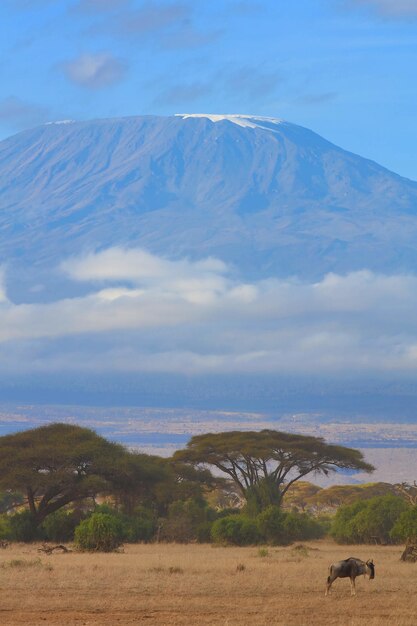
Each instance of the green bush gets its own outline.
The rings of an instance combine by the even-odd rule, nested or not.
[[[196,538],[199,543],[209,543],[211,540],[211,531],[213,522],[209,521],[205,521],[197,525],[196,530]]]
[[[405,511],[399,516],[390,532],[391,539],[395,542],[417,542],[417,506],[414,506]]]
[[[123,530],[121,522],[114,516],[107,513],[95,513],[85,520],[80,523],[75,530],[75,541],[80,549],[88,551],[98,551],[109,552],[114,550],[121,545],[123,538]]]
[[[41,529],[36,527],[33,517],[29,511],[27,510],[16,513],[10,517],[11,536],[10,538],[15,541],[28,542],[43,538]]]
[[[238,545],[253,545],[259,543],[261,536],[259,530],[257,521],[243,514],[237,514],[224,517],[215,521],[212,526],[211,532],[211,536],[214,542]]]
[[[284,532],[289,542],[305,540],[310,540],[322,538],[327,533],[324,525],[320,523],[320,521],[304,513],[295,512],[291,512],[286,515],[284,522]]]
[[[324,537],[330,534],[331,529],[333,520],[333,516],[325,514],[321,514],[315,517],[314,518],[314,519],[320,526],[322,530],[322,536]]]
[[[2,514],[4,515],[0,515],[0,540],[7,540],[12,538],[12,529],[9,516]]]
[[[400,515],[408,509],[408,505],[402,498],[391,495],[375,497],[365,501],[359,501],[350,505],[340,507],[336,514],[331,530],[331,534],[338,543],[373,543],[376,539],[382,543],[387,543],[392,539],[390,533]]]
[[[135,543],[136,542],[148,542],[153,538],[156,528],[156,520],[152,511],[141,506],[139,506],[134,509],[133,515],[121,515],[120,518],[122,524],[124,541]]]
[[[288,532],[285,526],[285,522],[287,515],[279,506],[272,505],[268,507],[261,513],[257,516],[258,527],[262,537],[267,543],[278,545],[285,545],[291,542],[288,536]]]
[[[84,516],[78,511],[73,511],[62,509],[60,509],[46,518],[41,527],[45,539],[54,542],[62,542],[73,541],[75,529]]]
[[[162,521],[162,527],[160,536],[161,540],[184,543],[196,540],[202,542],[208,541],[210,537],[211,522],[215,516],[215,512],[208,506],[204,500],[197,498],[191,498],[184,501],[179,500],[174,502],[169,505],[167,518]]]
[[[290,513],[283,511],[279,506],[270,506],[257,517],[259,530],[262,536],[262,539],[269,543],[277,545],[287,545],[295,541],[317,539],[323,537],[326,533],[326,528],[324,524],[306,514],[299,513],[295,511]]]
[[[153,512],[145,507],[139,506],[135,508],[132,515],[127,515],[108,505],[104,504],[95,508],[94,513],[102,513],[113,516],[121,525],[122,541],[132,543],[144,541],[145,542],[149,541],[153,538],[156,528],[156,521]]]
[[[356,529],[354,526],[353,521],[356,515],[366,507],[367,503],[366,501],[357,501],[352,504],[339,507],[334,518],[331,528],[330,535],[339,543],[356,543],[360,542],[360,538],[356,533]]]

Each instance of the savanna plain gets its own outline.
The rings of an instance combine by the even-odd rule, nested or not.
[[[398,546],[339,546],[329,541],[317,541],[289,547],[214,547],[210,545],[148,544],[126,545],[122,553],[55,553],[49,556],[38,552],[39,544],[13,544],[0,552],[0,624],[5,625],[31,624],[96,625],[100,624],[211,625],[233,626],[274,624],[286,626],[321,625],[411,626],[417,624],[417,564],[400,562],[402,548]],[[365,559],[373,557],[376,567],[376,578],[372,581],[357,578],[357,596],[351,598],[349,580],[336,580],[330,597],[323,596],[329,563],[351,556]]]

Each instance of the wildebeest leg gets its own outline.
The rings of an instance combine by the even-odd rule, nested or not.
[[[351,579],[350,577],[351,587],[351,594],[352,596],[356,595],[355,579],[353,576]]]
[[[327,579],[325,596],[327,596],[331,593],[330,590],[331,586],[335,580],[330,574]]]

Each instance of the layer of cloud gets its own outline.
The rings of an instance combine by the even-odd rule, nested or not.
[[[83,54],[61,65],[62,69],[69,80],[83,87],[90,89],[98,89],[106,87],[119,82],[124,78],[127,70],[127,63],[107,53],[100,53],[96,54]]]
[[[372,8],[382,15],[396,17],[417,17],[417,4],[416,0],[349,0],[349,3],[354,6],[363,6]]]
[[[199,83],[192,83],[190,84],[182,84],[174,85],[164,90],[157,95],[154,100],[155,105],[170,106],[170,105],[174,106],[196,102],[211,92],[211,87],[209,84]]]
[[[55,0],[3,0],[8,8],[19,10],[29,10],[33,11],[43,6],[51,5]]]
[[[252,66],[226,68],[216,73],[207,81],[185,82],[171,84],[157,94],[153,101],[154,105],[171,106],[192,104],[205,96],[215,94],[222,94],[224,98],[238,102],[238,107],[256,106],[266,98],[275,93],[282,79],[277,71],[265,71]],[[160,82],[170,82],[170,77],[164,77]],[[156,82],[152,82],[151,87],[155,86]]]
[[[129,6],[130,4],[130,0],[78,0],[75,5],[73,5],[72,9],[77,12],[89,14],[94,14],[103,12],[107,12],[115,10],[119,10]]]
[[[132,11],[122,19],[119,25],[120,31],[126,34],[141,34],[158,31],[176,25],[183,20],[190,18],[192,12],[191,5],[186,3],[179,3],[165,4],[152,2],[148,2],[135,11]]]
[[[69,260],[60,268],[73,281],[89,284],[91,290],[87,295],[41,304],[15,304],[7,300],[4,290],[0,292],[0,366],[13,369],[13,355],[19,355],[14,366],[56,371],[69,370],[192,373],[340,373],[415,372],[417,368],[417,276],[382,276],[368,271],[356,272],[343,276],[330,274],[317,283],[303,283],[293,279],[271,279],[249,284],[233,279],[223,263],[215,259],[170,261],[137,249],[112,249]]]
[[[28,102],[14,96],[10,96],[0,100],[0,123],[4,123],[13,128],[18,130],[42,123],[48,119],[48,112],[47,108]]]
[[[320,105],[324,103],[327,103],[336,99],[340,95],[336,92],[330,91],[332,92],[326,92],[314,94],[306,94],[296,99],[296,104],[300,104],[304,106],[313,106]]]
[[[255,1],[251,0],[242,0],[231,3],[230,10],[238,14],[246,15],[250,15],[257,14],[265,10],[265,5],[260,2]]]
[[[189,23],[186,23],[179,29],[172,33],[167,34],[162,38],[161,43],[164,48],[171,50],[189,48],[195,48],[208,45],[220,38],[223,32],[221,29],[205,32],[198,30]]]
[[[262,98],[273,93],[280,82],[280,78],[277,72],[268,72],[260,70],[255,67],[244,67],[237,70],[230,72],[226,78],[225,82],[229,91],[239,99],[243,96],[252,99]]]
[[[219,38],[222,33],[222,29],[208,29],[197,27],[195,21],[195,13],[199,6],[190,2],[143,2],[138,5],[128,1],[121,2],[116,8],[113,0],[108,5],[100,0],[81,0],[75,7],[76,12],[101,16],[89,29],[90,35],[110,35],[117,38],[130,38],[138,45],[149,44],[153,45],[157,44],[158,49],[176,49],[195,48],[208,45]],[[105,12],[110,13],[106,18]]]

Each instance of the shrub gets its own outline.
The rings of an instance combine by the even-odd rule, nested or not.
[[[80,549],[88,551],[98,551],[109,552],[114,550],[121,545],[123,537],[123,531],[121,523],[115,516],[108,514],[99,512],[92,515],[87,519],[81,522],[75,530],[75,541]]]
[[[284,511],[278,506],[270,506],[257,517],[259,529],[263,539],[269,543],[277,545],[287,545],[293,541],[317,539],[323,537],[326,533],[326,529],[324,524],[306,514],[295,511],[288,513]]]
[[[388,543],[391,539],[391,531],[399,518],[403,512],[407,511],[409,505],[400,497],[389,495],[374,497],[369,500],[357,502],[349,506],[341,507],[336,514],[331,533],[334,538],[340,543],[372,543],[376,539],[382,543]]]
[[[57,542],[73,541],[75,529],[80,522],[83,516],[79,511],[73,511],[60,509],[46,518],[42,525],[42,529],[44,538],[50,541]]]
[[[11,539],[15,541],[29,542],[42,538],[42,531],[36,527],[31,513],[27,510],[19,512],[10,517]]]
[[[156,521],[153,512],[145,507],[139,506],[135,508],[132,515],[127,515],[108,505],[105,504],[97,507],[93,513],[102,513],[113,516],[121,525],[122,540],[128,542],[133,542],[150,541],[153,537],[156,527]]]
[[[322,538],[326,533],[325,526],[318,520],[304,513],[292,512],[287,514],[284,520],[284,533],[289,542],[305,540],[310,540]]]
[[[259,542],[261,538],[257,521],[242,514],[224,517],[215,521],[212,526],[211,535],[214,542],[238,545],[253,545]]]
[[[0,540],[7,540],[12,538],[12,529],[10,519],[10,517],[6,515],[0,515]]]
[[[267,548],[259,548],[258,551],[258,556],[262,558],[268,557],[269,556],[269,552]]]
[[[171,541],[185,543],[195,540],[202,542],[209,541],[211,529],[211,521],[215,514],[213,510],[209,508],[203,500],[193,498],[183,501],[178,500],[171,503],[168,509],[168,516],[163,522],[160,538],[165,541]]]
[[[382,543],[386,543],[390,541],[390,533],[395,523],[401,514],[408,509],[408,504],[400,497],[393,496],[389,495],[370,499],[367,503],[366,508],[361,511],[355,518],[354,522],[358,534],[363,542],[371,543],[376,538]]]
[[[128,516],[122,514],[119,518],[122,524],[123,534],[123,540],[129,542],[148,542],[153,538],[156,528],[156,520],[153,512],[141,506],[134,509],[133,515]]]
[[[213,522],[209,521],[205,521],[197,525],[196,530],[196,538],[199,543],[209,543],[211,539],[211,531]]]
[[[333,538],[339,543],[356,543],[360,542],[360,538],[356,535],[356,529],[353,524],[353,521],[356,515],[366,507],[366,501],[358,501],[352,504],[339,507],[334,518],[330,533]]]
[[[417,506],[413,506],[413,507],[405,511],[399,516],[390,532],[391,539],[396,542],[417,542]]]
[[[280,545],[284,545],[289,543],[288,531],[285,527],[285,522],[287,515],[279,506],[272,505],[266,508],[263,512],[259,514],[257,518],[259,530],[264,540],[271,544]]]

